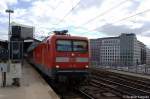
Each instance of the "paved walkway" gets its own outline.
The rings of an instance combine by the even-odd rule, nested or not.
[[[7,76],[8,76],[8,80],[6,80],[10,83],[7,83],[8,86],[4,88],[0,87],[0,99],[59,99],[59,98],[49,85],[45,82],[42,78],[30,65],[26,63],[23,67],[23,76],[21,80],[21,87],[15,87],[10,85],[11,83],[11,81],[9,77],[9,73]],[[0,83],[2,82],[1,79],[1,73],[0,76]]]

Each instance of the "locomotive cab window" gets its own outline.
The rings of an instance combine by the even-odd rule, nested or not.
[[[57,40],[56,44],[57,48],[57,51],[72,51],[72,42],[69,40]]]
[[[87,52],[88,48],[88,45],[87,41],[72,40],[71,40],[58,40],[57,39],[56,44],[57,51],[68,51],[81,52]]]
[[[73,51],[82,52],[86,52],[88,49],[88,45],[86,41],[73,41]]]

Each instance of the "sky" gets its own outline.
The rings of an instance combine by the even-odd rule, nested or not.
[[[11,16],[11,22],[13,22],[26,25],[33,26],[35,27],[35,37],[38,38],[43,37],[49,35],[51,31],[55,30],[59,30],[68,29],[70,34],[73,35],[81,36],[85,36],[89,38],[98,38],[107,37],[118,36],[122,33],[135,33],[137,37],[137,39],[141,41],[149,47],[150,47],[150,8],[149,3],[150,5],[150,0],[1,0],[0,3],[0,39],[7,39],[8,35],[8,13],[5,12],[6,9],[12,9],[15,11],[14,12]]]

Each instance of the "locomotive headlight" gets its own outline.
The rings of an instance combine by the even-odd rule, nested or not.
[[[56,65],[56,68],[59,68],[59,65]]]
[[[87,66],[86,64],[85,68],[89,68],[88,64]]]

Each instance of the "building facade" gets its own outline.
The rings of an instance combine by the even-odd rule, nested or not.
[[[134,56],[133,58],[134,54],[134,43],[136,42],[136,38],[134,34],[124,34],[124,33],[120,35],[120,64],[121,66],[132,65],[134,64]]]
[[[135,65],[146,64],[146,46],[141,42],[137,40],[136,35],[132,33],[128,34],[122,33],[120,36],[116,37],[101,38],[97,39],[91,39],[90,41],[91,59],[91,63],[94,64],[105,66],[131,66]]]
[[[93,65],[99,65],[100,63],[99,64],[100,56],[100,51],[101,47],[100,49],[101,45],[101,40],[99,39],[91,39],[90,42],[90,63]]]
[[[120,60],[120,39],[119,41],[118,37],[113,37],[109,38],[104,38],[101,40],[100,55],[100,60],[99,58],[100,64],[107,65],[116,65],[120,63],[118,63]]]
[[[148,48],[146,48],[146,64],[149,65],[150,65],[150,49]]]

